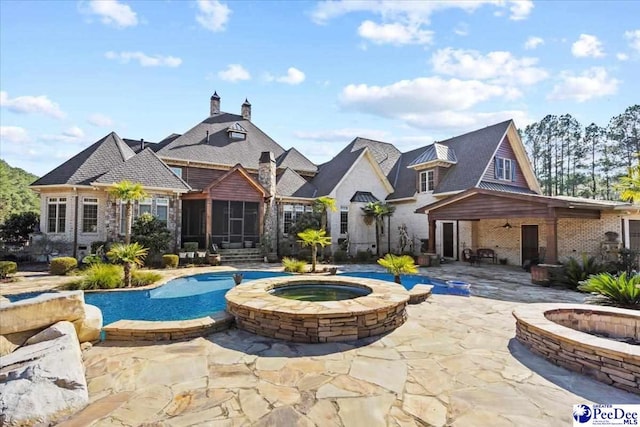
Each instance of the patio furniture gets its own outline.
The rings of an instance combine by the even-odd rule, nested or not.
[[[481,248],[477,250],[476,255],[478,260],[484,259],[488,259],[492,260],[492,263],[495,264],[497,263],[497,256],[494,250],[493,249],[485,248]]]
[[[472,265],[476,264],[477,260],[477,256],[473,251],[473,250],[469,248],[465,248],[462,252],[463,261],[467,262],[471,265]]]

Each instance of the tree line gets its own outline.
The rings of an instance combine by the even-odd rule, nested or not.
[[[521,136],[530,157],[533,168],[545,195],[560,195],[613,200],[619,198],[614,185],[632,166],[640,164],[640,105],[636,104],[627,108],[624,112],[612,118],[605,128],[592,123],[585,127],[570,114],[558,115],[548,115],[538,122],[528,125],[524,130],[519,130]]]

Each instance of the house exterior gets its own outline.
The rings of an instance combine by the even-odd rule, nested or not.
[[[158,143],[124,139],[112,132],[33,183],[31,187],[41,195],[41,231],[53,238],[68,240],[76,257],[87,253],[93,241],[119,240],[124,233],[124,203],[109,196],[108,189],[122,179],[141,183],[150,197],[134,205],[134,217],[148,211],[163,221],[173,233],[175,251],[185,242],[197,242],[202,250],[214,243],[223,248],[255,247],[261,243],[272,253],[291,243],[290,229],[300,215],[311,210],[312,201],[321,196],[335,197],[338,210],[327,215],[334,250],[344,241],[350,254],[367,250],[376,253],[375,226],[364,223],[362,209],[368,202],[383,201],[395,207],[395,213],[385,221],[384,234],[380,237],[381,253],[400,250],[400,226],[409,235],[408,249],[415,253],[428,251],[450,259],[459,259],[463,248],[489,247],[514,264],[545,254],[548,262],[580,252],[600,253],[605,230],[619,233],[623,245],[640,247],[640,214],[628,204],[542,196],[513,120],[507,121],[403,153],[390,143],[357,137],[328,162],[317,166],[294,148],[286,150],[253,123],[251,104],[245,100],[238,115],[221,111],[221,98],[215,93],[210,99],[208,116],[182,134],[173,134]]]

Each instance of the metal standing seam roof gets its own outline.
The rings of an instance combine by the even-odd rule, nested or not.
[[[151,148],[147,148],[95,180],[95,183],[104,184],[114,184],[124,180],[140,183],[143,187],[158,188],[163,188],[185,192],[191,190],[190,186],[174,173],[171,170],[163,161],[158,158]]]
[[[379,201],[380,200],[371,193],[372,192],[356,191],[352,197],[350,201],[352,202],[367,203],[374,203]]]
[[[122,164],[127,160],[136,154],[114,131],[107,135],[31,184],[32,186],[49,185],[89,185],[99,177],[116,167]]]
[[[440,160],[453,163],[457,163],[457,159],[455,153],[452,148],[446,146],[438,143],[434,143],[428,146],[427,146],[423,153],[411,162],[408,166],[413,166],[429,162],[429,161]]]

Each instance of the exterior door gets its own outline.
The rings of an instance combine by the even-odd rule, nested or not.
[[[521,229],[522,231],[521,248],[522,264],[527,260],[533,260],[538,258],[538,225],[523,225]]]
[[[442,256],[448,258],[454,258],[454,224],[449,222],[446,223],[443,223],[442,232],[442,246],[443,252]]]

